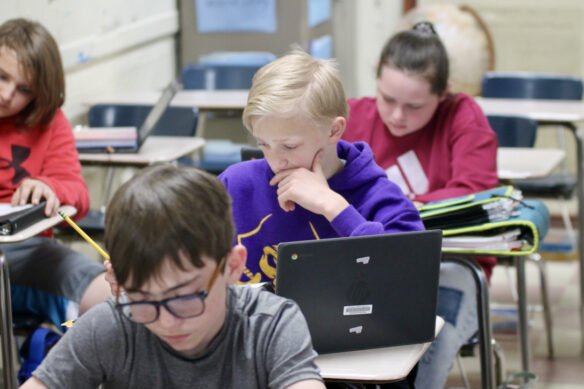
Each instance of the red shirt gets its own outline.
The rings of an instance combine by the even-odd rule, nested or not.
[[[58,197],[61,203],[75,206],[78,212],[74,218],[79,219],[86,215],[89,209],[89,196],[87,187],[81,173],[81,168],[71,127],[60,108],[47,128],[35,127],[25,131],[16,129],[13,122],[13,118],[0,119],[0,202],[10,202],[12,196],[24,178],[32,178],[40,180],[49,185]],[[50,231],[44,235],[51,235]]]
[[[402,137],[395,137],[388,130],[378,113],[375,98],[349,99],[350,111],[343,139],[352,142],[362,140],[370,144],[378,164],[387,171],[389,178],[400,186],[404,192],[413,200],[425,203],[464,195],[488,189],[497,186],[498,182],[496,163],[497,139],[481,109],[472,98],[464,94],[449,95],[438,107],[430,122],[420,130]]]

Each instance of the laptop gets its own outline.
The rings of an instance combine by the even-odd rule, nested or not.
[[[148,114],[139,129],[132,127],[115,127],[89,128],[79,131],[74,131],[77,150],[81,153],[137,153],[147,138],[152,132],[166,110],[174,96],[183,86],[174,79],[163,91],[161,95]]]
[[[329,353],[431,342],[435,335],[436,312],[442,235],[440,230],[423,231],[281,243],[278,247],[278,259],[276,279],[276,294],[295,300],[306,318],[315,350],[320,353]]]

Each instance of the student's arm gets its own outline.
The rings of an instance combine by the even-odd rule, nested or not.
[[[325,385],[320,381],[316,380],[304,380],[291,385],[286,388],[287,389],[324,389]]]
[[[451,173],[449,179],[442,188],[415,197],[414,200],[424,203],[461,196],[495,187],[498,183],[496,159],[497,155],[497,139],[480,107],[472,99],[468,98],[461,102],[453,114],[454,118],[444,133],[448,140],[448,145],[451,155],[450,161],[433,160],[429,163],[444,165]],[[445,154],[435,151],[434,155]]]
[[[73,205],[78,209],[74,219],[79,219],[86,215],[89,209],[89,193],[86,185],[81,173],[81,167],[72,131],[68,122],[61,110],[58,110],[47,131],[51,131],[52,135],[44,155],[43,166],[38,176],[30,177],[41,181],[48,185],[55,193],[61,204]]]
[[[47,389],[47,385],[46,387],[40,380],[33,376],[27,380],[20,388],[25,389]]]

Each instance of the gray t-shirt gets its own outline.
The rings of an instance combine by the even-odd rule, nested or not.
[[[228,289],[226,320],[222,329],[203,354],[195,358],[187,358],[176,352],[146,328],[129,320],[117,311],[112,300],[99,304],[82,316],[49,353],[34,375],[50,388],[96,388],[101,384],[106,388],[284,388],[296,382],[307,379],[321,379],[313,360],[317,353],[313,350],[306,321],[295,303],[258,288],[231,285]]]

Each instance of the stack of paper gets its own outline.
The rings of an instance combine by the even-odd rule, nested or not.
[[[104,147],[131,147],[136,145],[137,139],[137,131],[136,127],[84,127],[80,128],[76,128],[73,132],[77,149],[81,151],[84,149]]]
[[[467,251],[470,249],[474,250],[497,251],[516,251],[521,250],[523,246],[528,244],[526,241],[520,238],[521,232],[519,228],[515,228],[498,234],[489,236],[481,235],[463,235],[459,236],[443,237],[443,248],[446,248],[456,250]]]

